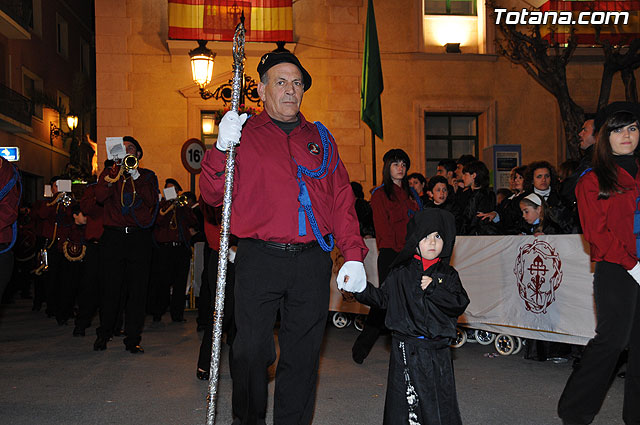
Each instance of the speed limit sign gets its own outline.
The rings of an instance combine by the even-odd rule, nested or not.
[[[182,146],[181,157],[183,165],[187,171],[193,174],[199,174],[201,171],[201,161],[203,160],[205,152],[205,146],[199,139],[191,138],[186,141]]]

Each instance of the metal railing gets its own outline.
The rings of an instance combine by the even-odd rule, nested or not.
[[[9,16],[26,30],[33,28],[33,5],[32,0],[0,0],[0,9]]]
[[[17,92],[1,84],[0,85],[0,114],[4,115],[30,127],[33,108],[31,100]]]

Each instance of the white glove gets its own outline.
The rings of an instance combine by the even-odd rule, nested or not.
[[[354,261],[346,261],[339,271],[337,278],[337,285],[339,290],[343,290],[348,292],[357,293],[363,292],[365,289],[367,284],[364,266],[362,262]]]
[[[638,262],[631,270],[627,270],[629,274],[633,277],[638,284],[640,284],[640,262]]]
[[[235,247],[230,247],[228,250],[228,262],[233,263],[234,263],[236,255],[236,247],[234,246]]]
[[[247,119],[247,114],[245,113],[239,116],[236,111],[228,111],[221,120],[219,126],[217,143],[216,144],[217,149],[223,152],[229,150],[230,146],[239,144],[242,130],[242,126]]]
[[[129,170],[129,175],[131,176],[133,180],[137,180],[140,176],[140,174],[137,168],[130,171]]]

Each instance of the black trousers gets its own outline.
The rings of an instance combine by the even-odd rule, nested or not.
[[[280,356],[276,372],[274,404],[274,424],[281,425],[294,424],[298,425],[309,424],[313,416],[320,351],[328,313],[329,289],[332,262],[329,253],[324,252],[319,246],[300,252],[290,252],[267,247],[262,242],[243,238],[239,243],[236,256],[235,313],[237,332],[233,345],[233,360],[232,364],[234,425],[265,424],[267,401],[268,368],[276,359],[273,330],[278,308],[281,316],[278,338]]]
[[[191,250],[182,244],[175,246],[168,244],[158,243],[157,247],[153,249],[153,270],[151,274],[152,278],[149,289],[149,308],[155,319],[160,319],[168,307],[173,321],[178,321],[182,320],[184,316],[185,300],[185,295],[190,266],[191,254]],[[173,288],[172,292],[169,288]]]
[[[62,271],[62,261],[66,261],[63,256],[63,254],[56,248],[55,244],[49,249],[47,249],[48,269],[44,274],[45,278],[45,294],[47,306],[46,310],[47,316],[55,316],[57,309],[56,303],[59,297],[58,293],[60,288],[60,282]]]
[[[363,330],[358,336],[353,347],[354,357],[359,350],[361,355],[367,356],[375,343],[380,333],[385,327],[384,323],[386,314],[386,310],[375,307],[371,307],[367,316]],[[377,266],[379,278],[379,285],[382,285],[390,270],[390,266],[398,254],[395,250],[387,248],[380,249],[377,261]]]
[[[223,317],[222,332],[226,334],[226,343],[230,346],[232,346],[236,331],[233,318],[234,314],[234,304],[235,298],[234,293],[235,271],[235,265],[232,263],[227,263],[227,269],[225,291],[224,312]],[[209,293],[208,299],[209,305],[201,307],[207,311],[202,313],[207,319],[200,347],[198,361],[198,368],[206,371],[210,371],[210,366],[212,346],[213,318],[213,312],[215,308],[215,294]],[[200,293],[202,297],[202,288],[206,286],[208,291],[210,292],[209,288],[217,288],[218,252],[212,249],[208,259],[208,265],[207,282],[202,281],[201,291]]]
[[[605,262],[598,262],[595,267],[594,280],[594,293],[597,321],[595,337],[588,343],[583,352],[581,361],[569,378],[558,404],[558,414],[565,421],[577,424],[590,424],[601,407],[612,380],[620,354],[627,347],[629,347],[624,396],[623,417],[626,424],[640,424],[640,286],[621,265]]]
[[[84,268],[84,261],[77,261],[73,262],[68,260],[61,254],[60,271],[57,286],[55,293],[56,298],[55,305],[55,315],[59,324],[66,323],[73,315],[73,309],[76,303],[76,298],[80,280],[81,281]]]
[[[11,279],[13,267],[14,260],[13,251],[9,249],[8,251],[0,255],[0,299],[4,292],[4,291],[8,284]],[[1,251],[7,248],[9,244],[0,244],[0,251]]]
[[[124,340],[125,346],[134,346],[139,344],[144,323],[146,299],[151,259],[151,232],[147,230],[139,230],[128,234],[118,230],[105,228],[101,241],[102,246],[101,259],[104,273],[100,291],[100,326],[97,330],[97,335],[104,338],[112,337],[112,332],[117,321],[122,290],[126,299],[124,308],[125,314],[125,325],[124,330],[127,335]]]
[[[100,260],[101,250],[101,246],[99,242],[88,242],[84,262],[83,272],[79,284],[77,300],[78,304],[78,313],[75,320],[75,327],[80,330],[84,330],[90,326],[93,317],[97,312],[99,305],[99,296],[100,284],[103,273]]]

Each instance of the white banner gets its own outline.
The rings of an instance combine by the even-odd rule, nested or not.
[[[595,335],[595,311],[593,299],[593,277],[588,245],[581,235],[546,235],[538,237],[526,236],[487,236],[457,237],[452,264],[457,270],[471,301],[464,315],[458,321],[463,326],[522,337],[579,344],[584,344]]]
[[[581,235],[546,235],[538,237],[526,236],[457,236],[453,257],[451,263],[459,273],[471,301],[466,311],[458,320],[461,326],[528,338],[585,345],[595,334],[595,309],[593,299],[593,271],[589,256],[589,246]],[[331,287],[330,311],[366,314],[368,307],[359,304],[351,297],[345,297],[337,289],[335,278],[344,260],[335,249],[332,254],[334,265]],[[374,239],[365,239],[369,252],[364,262],[368,280],[377,286],[377,250]]]

